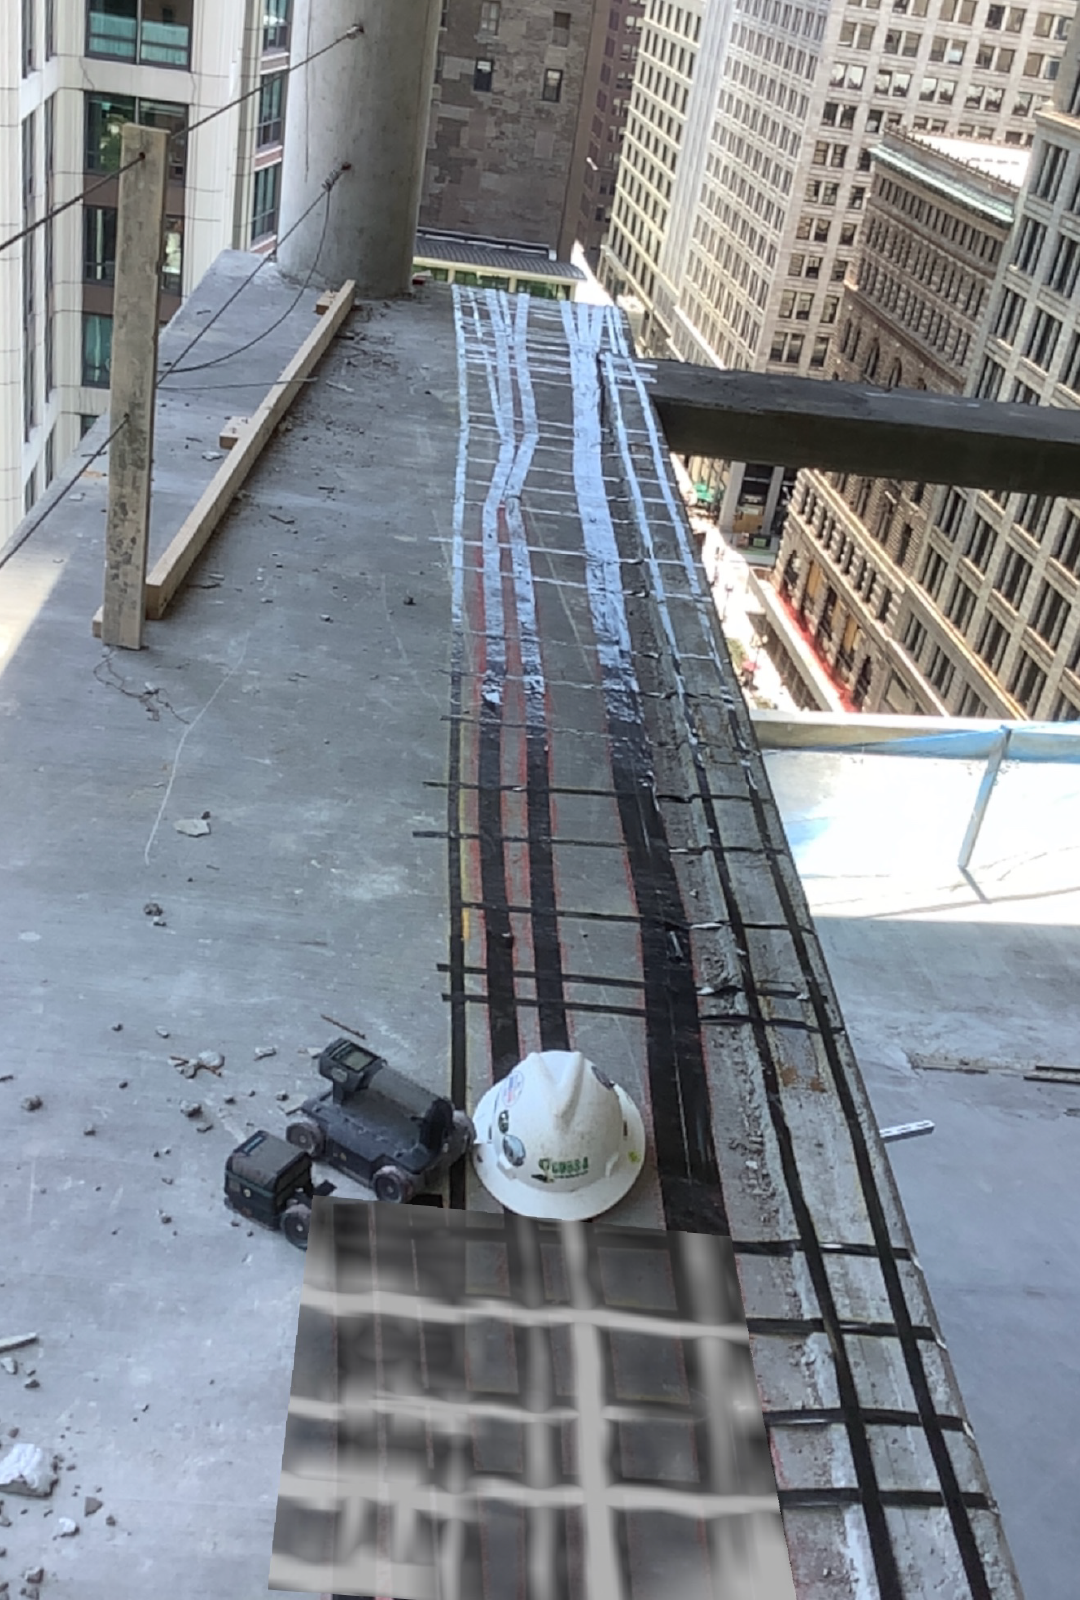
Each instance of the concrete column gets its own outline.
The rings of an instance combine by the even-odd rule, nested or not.
[[[719,515],[719,527],[724,538],[730,541],[733,537],[733,524],[742,488],[745,466],[744,462],[731,462],[729,466],[728,480],[721,503]]]
[[[120,180],[110,398],[110,425],[115,429],[125,416],[127,420],[110,445],[105,587],[101,638],[105,645],[138,650],[142,647],[151,491],[161,268],[169,136],[164,132],[129,123],[122,132]]]
[[[359,23],[364,33],[337,46],[290,76],[279,224],[278,262],[286,276],[303,279],[310,271],[319,282],[336,286],[353,277],[361,298],[379,298],[404,293],[409,284],[422,185],[440,14],[440,0],[295,0],[291,55],[294,63],[327,46]],[[298,227],[296,222],[318,196],[327,178],[346,163],[350,165],[333,189],[325,232],[326,209],[318,204]]]

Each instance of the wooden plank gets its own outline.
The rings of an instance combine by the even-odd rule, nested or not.
[[[167,135],[129,122],[122,133],[115,294],[125,313],[115,319],[111,359],[110,416],[127,420],[110,445],[102,636],[108,646],[137,650],[142,647],[149,530],[157,368],[161,257],[166,193]]]
[[[332,298],[330,307],[252,417],[248,428],[152,570],[146,588],[146,617],[156,620],[161,618],[253,468],[276,427],[289,408],[303,380],[311,374],[354,305],[356,284],[351,279]],[[93,633],[100,638],[101,611],[94,618]]]
[[[250,425],[250,417],[233,417],[228,420],[222,429],[219,438],[219,448],[227,451],[233,449]]]
[[[929,483],[1067,496],[1080,495],[1080,417],[1070,409],[999,402],[906,389],[884,390],[867,385],[722,370],[665,360],[644,366],[649,391],[673,454],[752,462]]]

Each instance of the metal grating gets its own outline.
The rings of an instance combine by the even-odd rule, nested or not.
[[[321,1201],[308,1256],[270,1587],[386,1595],[404,1600],[661,1600],[676,1585],[681,1600],[791,1600],[794,1594],[730,1240],[721,1237],[353,1203]]]

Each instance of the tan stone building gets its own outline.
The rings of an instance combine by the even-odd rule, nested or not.
[[[918,562],[910,557],[899,571],[903,592],[886,619],[894,664],[881,690],[886,708],[942,710],[954,715],[1059,721],[1080,719],[1080,500],[1032,494],[1012,495],[951,488],[934,490]],[[975,397],[1080,409],[1080,33],[1069,39],[1053,101],[1036,115],[1037,132],[1025,183],[1017,199],[1013,227],[998,263],[992,295],[968,354],[964,392]],[[795,604],[813,607],[817,631],[834,589],[832,635],[839,624],[840,591],[820,567],[817,590],[805,601],[807,579],[796,564],[787,586]],[[853,627],[858,687],[861,618],[852,613],[841,638]],[[862,702],[874,706],[873,689]]]
[[[890,134],[877,146],[858,257],[847,278],[838,312],[838,340],[827,375],[841,380],[961,394],[1008,234],[1030,152],[958,140]],[[774,575],[784,614],[773,615],[772,647],[794,692],[812,700],[800,678],[797,652],[784,649],[785,636],[795,629],[811,647],[842,697],[859,710],[942,712],[956,673],[949,656],[930,640],[927,622],[910,597],[924,559],[933,493],[927,484],[864,479],[810,471],[799,474]],[[795,325],[808,314],[806,291],[787,290],[780,310]],[[924,671],[913,670],[910,649],[924,645]]]

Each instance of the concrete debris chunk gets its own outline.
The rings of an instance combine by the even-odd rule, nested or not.
[[[163,1039],[168,1039],[170,1036],[170,1030],[160,1026],[155,1029],[157,1035]]]
[[[212,832],[209,824],[204,818],[198,818],[182,819],[174,824],[175,830],[182,835],[195,838],[208,835]]]
[[[16,1375],[19,1369],[17,1360],[13,1357],[9,1356],[0,1357],[0,1367],[11,1375]]]
[[[38,1446],[27,1443],[19,1443],[12,1447],[0,1461],[0,1491],[40,1498],[49,1498],[58,1478],[45,1451]]]
[[[94,1124],[90,1123],[83,1126],[83,1136],[92,1136],[96,1135],[96,1128]]]
[[[147,917],[156,917],[164,915],[163,908],[156,902],[151,901],[145,904],[143,909],[144,913]]]
[[[79,1533],[80,1529],[78,1524],[74,1519],[63,1517],[58,1520],[55,1537],[72,1537]]]
[[[188,1102],[186,1101],[181,1103],[180,1109],[185,1116],[192,1120],[202,1114],[202,1107],[200,1103],[196,1102]]]
[[[25,1382],[23,1386],[26,1389],[30,1390],[39,1388],[40,1386],[39,1380],[35,1377],[30,1377]]]
[[[23,1099],[21,1103],[22,1109],[28,1112],[32,1112],[40,1109],[43,1105],[43,1101],[41,1097],[37,1095],[31,1095]]]
[[[276,1047],[270,1046],[262,1046],[256,1048],[254,1052],[254,1059],[259,1060],[266,1059],[275,1056],[277,1053]]]
[[[28,1569],[24,1574],[24,1582],[40,1584],[44,1581],[44,1569],[41,1565]]]
[[[93,1496],[87,1496],[84,1502],[84,1516],[88,1517],[92,1515],[102,1508],[103,1502],[99,1499]]]
[[[197,1065],[210,1071],[218,1073],[225,1063],[225,1058],[220,1052],[204,1051],[197,1056]]]

